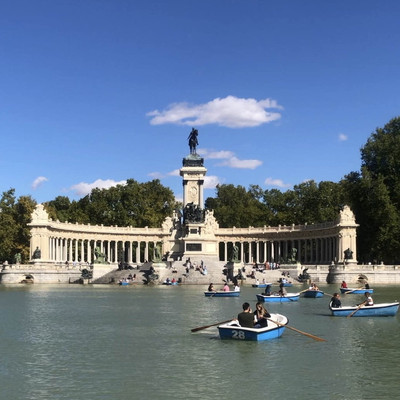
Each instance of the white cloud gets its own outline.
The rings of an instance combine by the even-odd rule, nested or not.
[[[287,188],[291,186],[290,184],[286,184],[280,179],[275,179],[268,177],[264,182],[266,186],[270,186],[283,188]]]
[[[152,172],[147,175],[149,176],[153,179],[161,179],[165,176],[162,173],[158,172]]]
[[[216,176],[205,176],[204,179],[204,188],[207,189],[214,189],[217,185],[222,183],[218,177]]]
[[[183,196],[181,195],[177,196],[175,196],[175,201],[182,203],[183,203]]]
[[[166,174],[169,176],[180,176],[180,170],[178,169],[176,169],[172,171]]]
[[[180,176],[180,171],[179,169],[175,169],[165,174],[157,171],[149,173],[148,176],[149,176],[154,179],[160,179],[160,180],[166,177],[167,176]]]
[[[71,186],[70,190],[74,191],[76,195],[80,196],[84,196],[90,193],[92,189],[96,188],[103,189],[107,189],[114,186],[118,185],[124,185],[126,184],[126,180],[120,181],[119,182],[109,179],[105,180],[99,179],[92,183],[88,183],[82,182],[78,184]]]
[[[247,160],[241,160],[236,157],[234,152],[230,151],[216,151],[205,149],[199,149],[198,154],[202,156],[206,159],[216,159],[225,160],[217,164],[217,166],[226,166],[231,168],[250,169],[254,169],[262,165],[262,161],[253,159]]]
[[[33,181],[32,186],[33,191],[43,184],[43,182],[49,181],[48,180],[47,178],[43,176],[39,176]]]
[[[339,141],[346,141],[348,140],[348,136],[344,134],[340,133],[342,134],[339,134],[339,138],[338,136]]]
[[[266,111],[272,109],[280,110],[284,109],[274,100],[268,99],[259,100],[248,98],[238,98],[234,96],[228,96],[224,98],[217,98],[207,103],[196,105],[189,104],[185,102],[172,104],[162,111],[154,110],[145,114],[153,119],[149,120],[152,125],[171,124],[198,126],[209,124],[216,124],[221,126],[233,128],[254,127],[279,119],[282,115],[278,112]]]
[[[231,151],[212,151],[205,149],[199,149],[198,148],[197,153],[207,159],[226,159],[234,156],[234,153]]]
[[[218,164],[220,166],[227,166],[232,168],[247,169],[254,169],[262,165],[262,161],[256,160],[241,160],[234,156]]]

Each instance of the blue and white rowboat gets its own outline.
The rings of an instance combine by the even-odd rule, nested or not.
[[[358,306],[347,307],[335,308],[330,307],[333,316],[347,316],[354,312],[353,317],[359,317],[382,316],[395,316],[399,308],[399,302],[395,302],[393,303],[385,303],[375,304],[372,306],[363,306],[358,309]],[[355,312],[353,311],[358,310]]]
[[[307,291],[303,292],[303,297],[308,298],[320,298],[324,296],[324,292],[319,290],[305,290]]]
[[[366,292],[373,293],[374,291],[374,289],[370,288],[371,289],[359,288],[340,288],[341,293],[344,294],[365,294]]]
[[[251,328],[243,327],[239,326],[238,321],[235,320],[218,326],[219,333],[221,340],[230,339],[248,341],[262,341],[279,338],[283,333],[288,322],[288,318],[280,314],[272,314],[268,321],[268,326],[263,328]],[[276,322],[269,321],[271,320],[276,321]]]
[[[265,302],[289,302],[298,301],[300,297],[300,293],[288,293],[288,294],[284,296],[276,295],[272,294],[268,296],[266,295],[260,294],[256,294],[258,301]]]
[[[268,286],[272,286],[272,283],[264,283],[260,284],[252,284],[252,287],[255,288],[266,288]]]
[[[240,295],[240,291],[215,291],[217,292],[211,291],[206,291],[204,293],[206,297],[239,297]]]

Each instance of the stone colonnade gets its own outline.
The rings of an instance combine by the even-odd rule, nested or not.
[[[154,259],[154,251],[156,247],[161,245],[161,242],[156,241],[138,240],[133,241],[117,240],[110,240],[66,238],[61,236],[48,236],[48,246],[42,246],[44,248],[48,247],[49,253],[47,258],[41,257],[47,261],[58,263],[86,263],[90,264],[96,259],[95,250],[97,248],[100,254],[104,255],[106,261],[110,263],[118,263],[139,264]],[[31,255],[35,249],[32,245]]]
[[[31,260],[43,263],[83,263],[92,264],[98,258],[111,264],[121,263],[138,264],[155,259],[155,254],[161,255],[164,241],[170,236],[171,218],[167,219],[161,228],[141,228],[95,225],[75,224],[51,220],[43,205],[39,203],[32,214],[31,231],[30,249],[32,257],[36,249],[40,249],[40,256]]]
[[[287,262],[292,256],[292,251],[296,251],[296,260],[304,264],[329,264],[338,260],[338,247],[339,241],[337,237],[328,237],[326,238],[316,238],[289,240],[262,240],[244,241],[239,239],[236,241],[226,240],[219,242],[219,259],[224,262],[228,261],[234,245],[239,248],[239,260],[243,263]]]
[[[349,207],[345,206],[336,220],[320,224],[281,226],[275,227],[221,228],[209,212],[204,223],[199,223],[195,233],[187,240],[186,236],[186,227],[182,225],[177,217],[167,217],[160,228],[107,227],[102,225],[98,226],[63,223],[49,219],[43,205],[39,204],[32,215],[31,230],[31,255],[39,248],[41,253],[38,261],[52,263],[92,263],[100,256],[109,263],[128,263],[139,264],[145,261],[159,261],[161,256],[169,256],[168,260],[178,260],[191,255],[201,258],[204,254],[214,257],[216,261],[229,261],[233,246],[237,246],[239,259],[242,263],[287,262],[300,262],[304,264],[327,264],[344,262],[344,250],[351,250],[353,262],[357,262],[356,243],[356,225],[354,216]],[[185,240],[195,245],[203,250],[190,252],[185,247]],[[212,251],[204,252],[204,249],[213,249]]]

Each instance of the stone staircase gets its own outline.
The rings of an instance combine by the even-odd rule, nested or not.
[[[162,266],[154,264],[155,272],[159,277],[157,284],[162,284],[168,277],[171,281],[173,278],[177,281],[187,285],[202,285],[207,286],[212,282],[217,288],[227,280],[227,276],[223,272],[225,266],[224,262],[215,260],[215,258],[210,258],[204,257],[201,259],[191,259],[192,265],[200,266],[202,260],[207,269],[208,273],[204,275],[194,267],[187,272],[185,261],[164,262]],[[142,284],[147,281],[145,280],[152,263],[146,263],[135,269],[120,270],[116,269],[93,281],[94,284],[117,284],[122,278],[127,278],[129,274],[136,275],[136,284]],[[291,266],[281,266],[281,268],[276,270],[265,270],[262,272],[259,271],[254,274],[261,284],[264,280],[278,286],[278,281],[282,276],[283,271],[290,272],[291,280],[294,284],[298,283],[294,278],[298,276],[298,271],[295,265]],[[241,273],[245,279],[239,282],[242,285],[252,285],[257,280],[249,277],[252,270],[252,265],[244,265],[246,271]],[[236,267],[234,273],[235,277],[238,273],[238,268]]]

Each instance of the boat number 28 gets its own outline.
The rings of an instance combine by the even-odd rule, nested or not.
[[[233,339],[237,339],[244,340],[245,338],[245,333],[244,331],[240,331],[234,330],[236,331],[232,331],[232,337]]]

